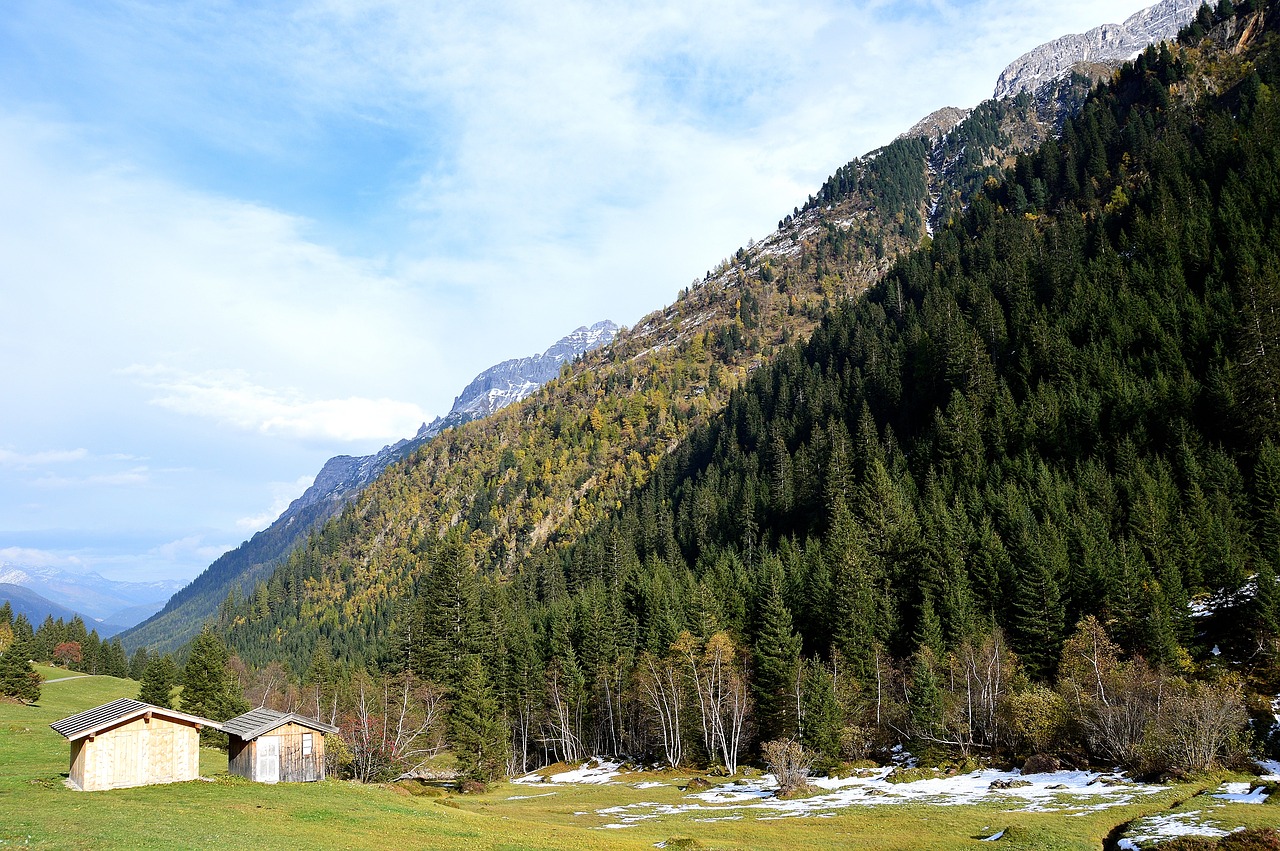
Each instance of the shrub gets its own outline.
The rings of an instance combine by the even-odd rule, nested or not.
[[[1280,832],[1273,828],[1266,827],[1248,829],[1230,834],[1219,841],[1216,847],[1221,851],[1280,851]]]
[[[1007,729],[1016,749],[1036,753],[1044,753],[1054,750],[1059,745],[1066,725],[1067,709],[1064,699],[1057,693],[1043,686],[1036,685],[1027,690],[1009,695],[1005,700],[1004,713],[1007,720]]]
[[[815,758],[815,755],[794,741],[776,740],[765,743],[762,747],[762,755],[767,766],[777,779],[780,793],[784,796],[808,787],[809,772]]]

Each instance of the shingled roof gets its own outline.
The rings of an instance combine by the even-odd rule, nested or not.
[[[174,710],[156,706],[129,698],[122,698],[57,721],[50,725],[53,729],[71,740],[93,735],[107,728],[150,714],[154,716],[206,726],[218,730],[223,729],[218,722]]]
[[[338,728],[326,723],[293,713],[282,713],[263,708],[258,708],[223,723],[220,729],[243,740],[248,741],[287,723],[295,723],[325,733],[338,733]]]

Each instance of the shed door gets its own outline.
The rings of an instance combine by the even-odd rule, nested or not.
[[[272,783],[278,782],[280,778],[280,736],[264,736],[257,739],[256,754],[256,778],[259,782]]]
[[[118,788],[146,784],[145,757],[140,732],[132,730],[116,732],[112,737],[114,746],[111,786]]]

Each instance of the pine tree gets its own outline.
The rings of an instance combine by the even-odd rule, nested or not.
[[[176,684],[178,671],[172,656],[153,654],[147,661],[140,679],[140,688],[137,700],[165,708],[173,708],[173,690]],[[184,704],[187,695],[184,691]]]
[[[456,533],[446,539],[430,562],[418,593],[416,626],[417,636],[410,636],[413,669],[419,676],[450,688],[459,681],[463,659],[480,649],[478,596],[476,569],[470,546]]]
[[[248,710],[249,706],[234,675],[228,669],[229,653],[222,641],[207,625],[193,641],[189,658],[182,671],[182,686],[181,707],[183,711],[218,721],[225,721]]]
[[[800,740],[805,747],[819,755],[819,769],[825,768],[839,761],[840,749],[841,713],[832,674],[818,658],[805,660],[802,678],[802,715]]]
[[[10,697],[29,704],[38,702],[41,695],[41,679],[28,658],[27,644],[23,643],[16,643],[0,655],[0,696]]]
[[[489,782],[502,774],[509,753],[508,730],[479,657],[472,655],[463,660],[450,720],[452,743],[460,774],[465,778]]]
[[[148,661],[148,649],[144,646],[140,646],[135,652],[131,658],[129,664],[128,677],[136,681],[141,681]]]
[[[788,739],[795,737],[798,723],[796,690],[799,674],[801,639],[794,631],[791,615],[782,598],[779,578],[775,573],[771,578],[762,607],[759,626],[754,644],[754,675],[753,685],[761,740]]]

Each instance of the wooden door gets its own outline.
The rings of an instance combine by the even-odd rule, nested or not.
[[[276,736],[263,736],[258,739],[256,745],[256,781],[268,783],[277,783],[280,778],[280,738]]]
[[[140,785],[146,782],[143,750],[140,731],[118,731],[113,734],[112,775],[111,787],[116,788]]]

